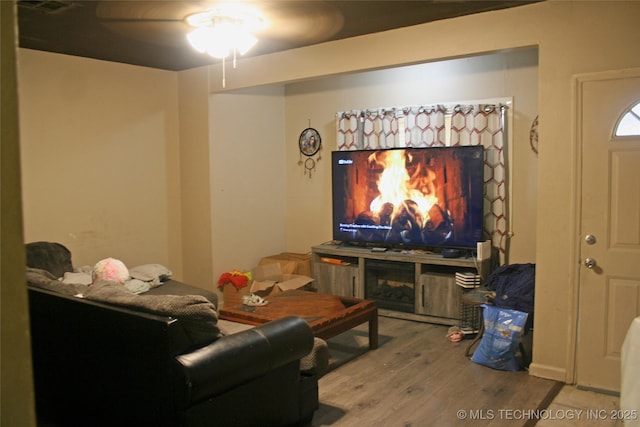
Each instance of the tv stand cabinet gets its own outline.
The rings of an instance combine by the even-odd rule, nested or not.
[[[407,307],[406,298],[399,309],[384,307],[385,303],[379,303],[379,313],[387,316],[419,321],[449,325],[459,325],[461,297],[464,289],[457,285],[455,279],[455,272],[471,272],[485,277],[489,273],[490,259],[480,261],[473,257],[445,258],[441,255],[414,251],[389,250],[385,252],[375,252],[368,248],[327,243],[312,247],[312,269],[316,287],[319,292],[351,297],[373,299],[370,283],[374,281],[396,284],[403,281],[403,288],[410,288],[413,296]],[[387,281],[386,273],[392,275],[394,270],[398,270],[401,278],[396,280],[392,277]]]

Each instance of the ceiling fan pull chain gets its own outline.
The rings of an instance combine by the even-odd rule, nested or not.
[[[225,88],[226,86],[226,78],[225,63],[225,59],[223,56],[222,61],[222,87]]]

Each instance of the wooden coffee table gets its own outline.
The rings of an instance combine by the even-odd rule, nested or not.
[[[291,290],[265,298],[268,302],[266,306],[252,307],[243,305],[231,307],[226,307],[220,311],[220,318],[226,320],[245,324],[258,325],[287,316],[299,316],[307,321],[316,337],[327,339],[345,332],[362,323],[368,322],[369,334],[369,348],[374,349],[378,347],[378,320],[377,307],[374,301],[299,290]]]

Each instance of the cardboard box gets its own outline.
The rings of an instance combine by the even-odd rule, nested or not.
[[[260,260],[259,266],[275,263],[279,263],[282,274],[290,274],[301,275],[310,277],[312,276],[311,269],[311,254],[305,254],[285,252],[279,254],[265,257]]]
[[[258,295],[264,298],[268,296],[273,295],[289,290],[303,288],[314,280],[308,276],[296,274],[287,274],[283,273],[279,262],[269,262],[265,264],[259,265],[252,270],[252,274],[253,282],[250,288],[250,292]]]

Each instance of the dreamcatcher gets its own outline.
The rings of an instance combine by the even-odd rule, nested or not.
[[[299,165],[304,167],[304,175],[308,174],[310,179],[314,170],[315,172],[316,162],[321,161],[320,149],[321,151],[321,138],[318,131],[308,126],[300,135],[299,140],[299,146],[300,156],[298,164]],[[317,158],[313,158],[317,155]]]

